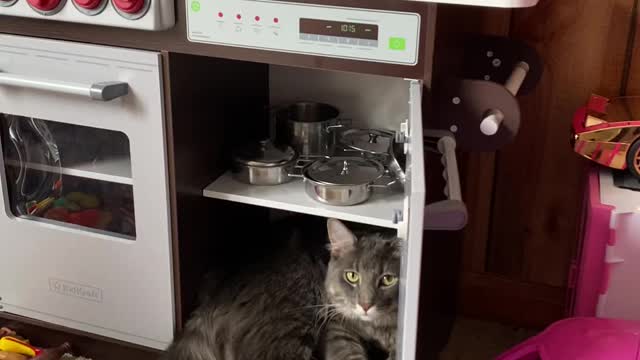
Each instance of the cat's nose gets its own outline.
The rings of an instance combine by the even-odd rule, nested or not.
[[[366,314],[371,307],[371,304],[367,303],[361,303],[360,305],[364,311],[365,313]]]

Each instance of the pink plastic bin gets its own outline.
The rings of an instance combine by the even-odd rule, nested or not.
[[[639,360],[640,338],[640,322],[594,318],[573,318],[558,322],[550,326],[547,330],[499,356],[496,360]]]
[[[569,310],[569,316],[582,317],[600,317],[640,321],[640,282],[638,278],[640,271],[640,193],[615,187],[611,171],[607,169],[593,169],[588,178],[579,255],[572,271],[573,275],[569,282],[575,288]]]

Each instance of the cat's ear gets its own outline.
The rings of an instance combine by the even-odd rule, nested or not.
[[[357,240],[356,236],[340,221],[336,219],[328,219],[327,225],[330,244],[329,248],[333,257],[339,257],[351,251],[355,248],[355,244]]]

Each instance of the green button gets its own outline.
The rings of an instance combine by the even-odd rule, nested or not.
[[[199,12],[201,8],[200,2],[198,1],[192,1],[191,4],[191,8],[193,12]]]
[[[397,37],[391,37],[389,40],[389,48],[392,50],[405,50],[406,48],[406,40],[405,38]]]

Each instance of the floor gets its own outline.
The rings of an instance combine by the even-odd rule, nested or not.
[[[504,351],[526,339],[536,334],[536,331],[525,329],[511,327],[489,322],[466,318],[459,318],[455,324],[448,345],[440,355],[439,360],[493,360],[498,355]],[[69,356],[60,360],[90,360],[83,358],[76,358]]]
[[[440,360],[491,360],[504,351],[526,339],[536,334],[536,331],[511,327],[489,322],[465,318],[461,318],[456,321],[448,344],[444,351],[440,354]]]

